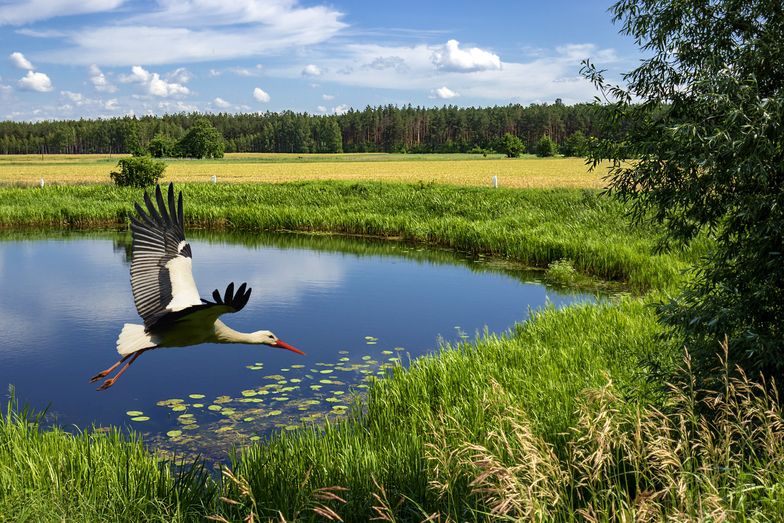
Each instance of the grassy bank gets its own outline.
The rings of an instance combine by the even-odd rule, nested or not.
[[[214,230],[335,232],[406,240],[490,255],[541,268],[566,259],[583,274],[622,281],[638,291],[653,290],[648,296],[540,312],[505,335],[491,334],[413,362],[410,368],[371,385],[366,405],[357,405],[348,421],[274,436],[265,443],[241,449],[220,482],[203,474],[199,468],[169,469],[135,441],[128,441],[115,433],[74,436],[58,430],[45,431],[10,410],[0,424],[0,519],[37,521],[58,520],[216,520],[357,521],[478,521],[502,518],[509,520],[569,521],[750,519],[771,521],[784,511],[784,431],[779,403],[749,382],[728,382],[712,404],[698,406],[687,381],[668,393],[658,371],[673,368],[679,349],[667,343],[653,313],[654,294],[678,286],[681,271],[705,246],[684,253],[654,254],[656,229],[629,226],[622,206],[589,190],[496,190],[422,184],[312,182],[271,185],[184,184],[187,226]],[[41,189],[0,188],[0,225],[6,229],[123,227],[140,191],[101,186],[66,186]],[[550,270],[569,276],[568,263],[562,262]],[[701,416],[713,409],[713,422]]]
[[[650,308],[639,299],[545,311],[505,336],[492,335],[416,361],[410,371],[398,371],[393,378],[372,384],[365,413],[359,408],[347,422],[276,436],[266,443],[245,448],[219,484],[196,468],[175,472],[161,465],[135,441],[126,441],[115,433],[74,436],[57,430],[45,432],[10,412],[0,424],[0,519],[38,521],[79,520],[202,521],[208,516],[221,521],[369,521],[459,521],[512,520],[559,521],[672,520],[676,521],[731,520],[775,521],[784,509],[784,435],[781,405],[759,387],[744,381],[729,382],[706,405],[698,405],[688,381],[665,394],[650,370],[671,362]]]
[[[696,250],[676,255],[654,255],[656,232],[652,227],[630,227],[621,205],[590,190],[496,190],[424,184],[399,184],[332,182],[305,182],[265,185],[184,184],[180,186],[185,194],[187,227],[252,231],[321,231],[392,238],[443,246],[469,252],[506,258],[531,266],[543,268],[560,259],[570,259],[577,271],[600,279],[625,282],[636,291],[669,286],[677,280],[688,259],[699,254]],[[133,202],[139,200],[141,191],[104,186],[64,186],[41,189],[0,188],[0,227],[90,228],[126,226]]]

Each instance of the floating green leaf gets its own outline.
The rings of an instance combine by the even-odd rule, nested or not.
[[[128,416],[135,417],[143,415],[143,413],[142,411],[130,410],[131,411],[127,411],[126,413]]]
[[[203,408],[204,406],[204,404],[200,403],[194,403],[192,406],[195,408]]]
[[[146,416],[137,416],[131,418],[131,421],[140,422],[142,422],[150,420],[150,417]]]
[[[172,411],[177,412],[185,411],[186,409],[187,408],[183,405],[174,405],[176,406],[172,407]]]
[[[282,412],[281,410],[272,410],[266,415],[269,416],[277,416],[283,413]]]
[[[250,417],[245,417],[244,419],[243,417],[243,422],[250,422],[254,420],[256,418]]]
[[[205,395],[203,394],[189,394],[189,398],[194,399],[201,399],[205,398]]]
[[[241,391],[241,394],[245,397],[251,397],[257,395],[257,391],[248,389],[249,390],[245,390]]]
[[[166,433],[167,437],[174,438],[182,435],[182,431],[180,430],[171,430]]]
[[[214,411],[218,411],[222,409],[223,408],[219,405],[212,404],[214,405],[207,406],[208,410]]]

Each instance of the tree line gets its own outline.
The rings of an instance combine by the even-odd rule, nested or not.
[[[215,114],[183,113],[153,116],[32,122],[0,122],[0,154],[29,154],[150,153],[157,156],[185,155],[175,147],[196,127],[205,128],[214,127],[222,138],[224,152],[276,152],[299,153],[385,152],[436,153],[505,151],[505,134],[520,138],[523,152],[536,153],[543,138],[548,138],[563,154],[579,155],[586,136],[596,135],[597,104],[566,105],[557,100],[552,104],[512,105],[480,108],[449,106],[433,108],[388,105],[348,111],[339,115],[314,115],[290,111],[240,114],[222,113]]]

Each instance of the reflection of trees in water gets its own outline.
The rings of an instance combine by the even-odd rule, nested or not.
[[[117,253],[123,253],[123,261],[125,265],[130,265],[132,260],[132,238],[130,234],[126,232],[127,233],[119,233],[112,236],[113,251]]]
[[[359,256],[395,256],[413,260],[423,263],[455,265],[463,266],[475,272],[493,272],[502,273],[521,281],[533,281],[537,274],[526,270],[521,265],[499,259],[488,258],[455,251],[451,249],[395,240],[366,237],[345,236],[333,234],[283,233],[259,232],[191,230],[186,232],[189,239],[215,244],[241,245],[252,248],[273,247],[284,249],[307,249],[326,252],[338,252]],[[111,239],[113,251],[123,254],[123,264],[130,265],[132,258],[132,238],[129,230],[119,231],[27,230],[23,231],[0,231],[0,241],[22,241],[52,239],[82,238]]]

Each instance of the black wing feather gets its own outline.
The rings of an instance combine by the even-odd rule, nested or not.
[[[138,217],[131,217],[131,229],[133,237],[131,273],[131,281],[135,305],[146,326],[150,327],[168,311],[166,306],[173,301],[171,276],[166,264],[178,257],[191,258],[191,247],[185,241],[182,210],[182,192],[179,196],[179,202],[175,208],[174,187],[170,184],[168,190],[168,210],[160,186],[156,186],[156,198],[157,210],[148,193],[144,192],[144,200],[146,211],[136,202],[135,207]],[[195,287],[188,292],[198,298],[198,292]]]

